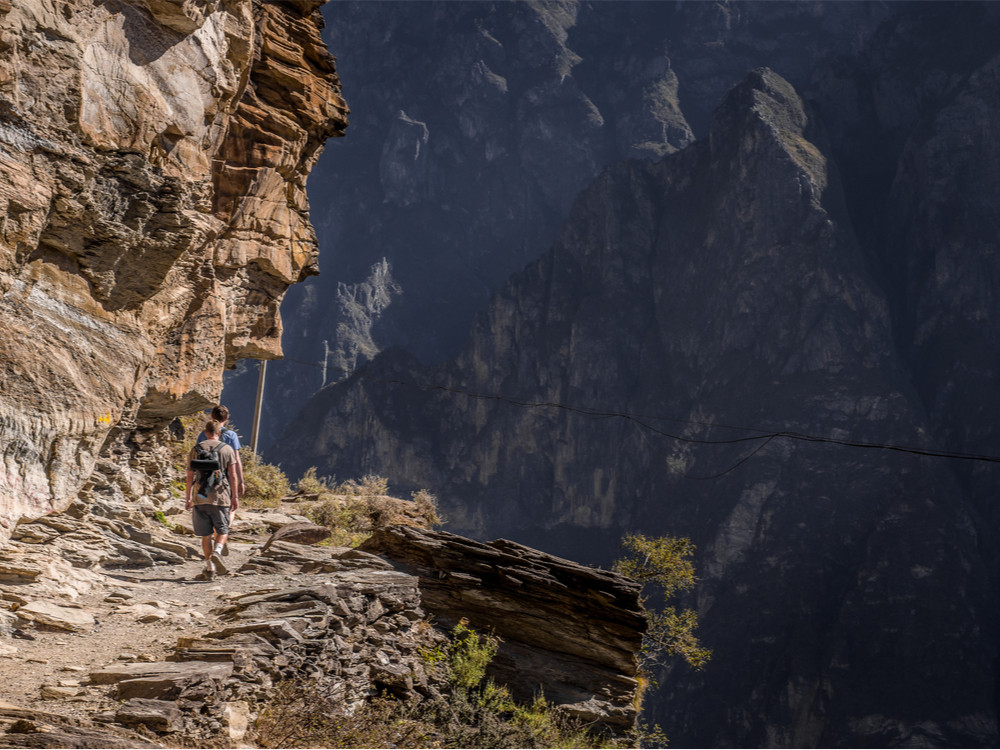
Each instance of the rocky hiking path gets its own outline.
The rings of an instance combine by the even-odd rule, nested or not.
[[[362,645],[375,633],[366,626],[398,611],[405,615],[394,625],[399,632],[423,619],[414,581],[408,596],[395,596],[389,568],[388,562],[347,548],[308,546],[329,536],[329,530],[309,523],[290,506],[283,511],[241,511],[225,561],[230,573],[206,580],[196,538],[192,537],[187,513],[167,517],[171,528],[139,517],[135,510],[117,509],[117,519],[81,511],[74,515],[47,517],[21,527],[0,556],[0,747],[92,747],[141,746],[155,738],[166,746],[210,743],[223,746],[243,744],[254,702],[306,660],[305,651],[322,652],[338,633],[349,636],[359,663],[372,656]],[[353,686],[341,663],[328,665],[330,675],[343,678],[345,698],[358,701],[370,688],[371,669],[357,668]],[[402,660],[390,644],[374,659],[384,668]],[[277,609],[306,615],[302,617],[268,618],[267,597],[274,597]],[[84,559],[100,559],[112,567],[73,567]],[[337,611],[336,633],[325,632],[333,619],[325,608]],[[315,574],[341,572],[333,585]],[[206,650],[196,643],[203,636],[216,638]],[[408,664],[398,673],[420,672]],[[311,664],[321,663],[312,652]]]
[[[321,693],[348,715],[374,695],[388,693],[410,703],[448,695],[447,670],[426,656],[445,644],[450,627],[462,620],[501,639],[491,673],[519,700],[529,700],[542,689],[548,701],[585,721],[627,731],[636,721],[636,657],[644,627],[637,583],[614,573],[593,569],[504,540],[482,543],[444,532],[408,525],[381,526],[357,549],[326,544],[330,530],[307,521],[291,503],[276,511],[242,511],[225,562],[232,573],[205,580],[197,539],[190,535],[188,514],[166,515],[105,502],[90,502],[18,526],[0,560],[0,747],[253,747],[253,723],[261,706],[273,700],[281,683],[291,681],[299,691]]]
[[[69,612],[50,612],[52,622],[75,611],[93,618],[93,627],[76,631],[65,629],[74,625],[67,619],[65,627],[39,621],[31,631],[19,630],[7,644],[7,650],[17,650],[0,658],[0,679],[7,702],[52,711],[55,700],[60,703],[60,711],[83,717],[111,704],[106,695],[83,686],[91,672],[114,661],[151,662],[164,659],[179,637],[209,627],[218,620],[211,612],[233,595],[265,586],[285,584],[290,577],[235,573],[209,581],[198,579],[204,563],[196,559],[179,564],[159,566],[150,569],[107,571],[106,583],[81,596],[74,602],[61,602],[59,606]],[[248,558],[252,545],[234,543],[225,561],[235,572]]]

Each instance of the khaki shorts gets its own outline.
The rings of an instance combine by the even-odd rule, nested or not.
[[[221,535],[229,534],[230,514],[230,508],[226,506],[221,506],[206,504],[193,505],[192,518],[192,527],[196,536],[204,537],[212,535],[214,531]]]

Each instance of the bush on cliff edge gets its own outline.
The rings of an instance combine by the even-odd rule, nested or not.
[[[484,677],[499,644],[497,637],[475,632],[463,621],[454,627],[447,642],[423,653],[428,668],[437,675],[431,695],[401,698],[385,695],[373,699],[350,715],[344,715],[342,696],[335,696],[314,681],[299,678],[279,684],[270,703],[259,708],[254,732],[259,747],[292,747],[503,748],[583,748],[636,746],[637,737],[613,738],[590,732],[585,724],[562,713],[539,696],[527,705],[515,703],[507,689]]]

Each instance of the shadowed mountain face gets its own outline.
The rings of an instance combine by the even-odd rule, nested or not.
[[[768,66],[787,80],[820,112],[843,181],[854,230],[878,273],[898,268],[886,241],[889,196],[902,150],[916,127],[947,105],[963,81],[996,51],[997,12],[990,3],[638,2],[483,3],[423,2],[333,2],[324,7],[325,39],[340,59],[339,71],[353,107],[351,137],[334,144],[310,175],[309,191],[323,256],[323,275],[293,289],[283,305],[285,362],[270,364],[261,442],[269,447],[313,392],[389,347],[400,346],[427,364],[454,356],[465,342],[472,320],[510,275],[542,255],[553,243],[577,194],[608,165],[627,158],[657,159],[707,134],[712,112],[727,92],[755,67]],[[250,427],[257,368],[243,366],[227,378],[225,398],[239,426]],[[897,304],[899,278],[880,278]]]
[[[805,105],[790,83],[768,69],[754,71],[729,93],[712,117],[707,137],[655,163],[632,161],[608,169],[578,198],[552,251],[513,277],[474,324],[469,342],[455,360],[427,369],[399,350],[384,352],[361,374],[317,393],[276,455],[291,474],[318,465],[321,474],[384,473],[396,486],[436,490],[453,529],[485,536],[502,535],[564,554],[605,562],[622,531],[690,535],[699,547],[700,584],[695,599],[714,661],[700,674],[677,668],[665,675],[651,710],[675,743],[687,746],[989,746],[996,743],[996,533],[989,487],[997,469],[885,450],[759,436],[784,431],[858,441],[1000,453],[988,419],[995,402],[976,403],[997,381],[991,320],[996,268],[996,170],[983,137],[1000,104],[991,61],[953,85],[938,109],[898,141],[896,178],[872,195],[885,207],[880,244],[861,231],[847,174],[863,165],[836,149],[846,130]],[[640,417],[599,416],[537,403],[556,403]]]

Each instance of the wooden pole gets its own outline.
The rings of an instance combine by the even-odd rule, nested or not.
[[[258,441],[264,388],[265,384],[266,368],[267,360],[261,360],[259,366],[259,373],[258,386],[255,405],[253,423],[251,434],[251,449],[252,453],[257,454],[258,450]]]
[[[329,354],[330,352],[327,339],[323,341],[324,355],[321,365],[322,371],[322,380],[321,387],[325,387],[327,380],[327,369]]]

